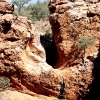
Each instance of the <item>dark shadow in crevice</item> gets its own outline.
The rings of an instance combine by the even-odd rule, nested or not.
[[[98,17],[99,15],[94,13],[88,12],[87,15],[87,17],[93,17],[97,15]]]
[[[94,58],[93,64],[94,62],[94,67],[92,73],[94,79],[91,85],[89,86],[90,92],[86,95],[85,96],[82,100],[100,100],[100,47],[99,50],[98,56],[95,60]]]
[[[14,42],[20,40],[19,38],[11,37],[7,38],[6,37],[5,41],[9,41]]]
[[[49,7],[49,9],[52,15],[54,12],[55,14],[56,8],[55,6],[51,6],[51,8],[49,5],[51,4],[48,5]]]
[[[46,54],[46,62],[54,68],[55,64],[56,65],[57,60],[58,56],[57,58],[58,53],[57,55],[57,50],[56,46],[54,42],[53,36],[50,34],[46,34],[42,36],[41,34],[40,38],[41,44],[42,44],[45,50]]]
[[[11,26],[11,23],[9,23],[5,21],[6,22],[1,24],[3,29],[3,33],[6,34],[8,34],[6,33],[10,30]]]

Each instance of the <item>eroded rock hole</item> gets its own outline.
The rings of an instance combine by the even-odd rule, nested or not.
[[[87,17],[93,17],[97,14],[92,13],[88,12],[90,13],[87,13]]]
[[[54,41],[52,34],[44,34],[46,35],[41,35],[40,37],[41,43],[43,46],[45,50],[46,54],[46,62],[53,67],[54,67],[57,61],[57,57],[58,53],[57,55],[57,49],[55,44]]]
[[[11,27],[11,23],[7,22],[5,22],[1,24],[3,29],[3,33],[5,34],[9,31]]]
[[[51,6],[53,7],[49,7],[50,12],[53,13],[55,12],[56,8],[57,7]]]
[[[9,41],[14,42],[19,40],[19,38],[11,37],[7,38],[4,40]]]

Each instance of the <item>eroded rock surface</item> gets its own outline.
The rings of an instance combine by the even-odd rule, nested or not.
[[[90,2],[90,3],[83,1],[78,1],[72,2],[65,0],[51,0],[49,6],[49,8],[52,14],[50,16],[50,23],[52,26],[52,30],[54,37],[55,42],[57,49],[57,58],[58,56],[57,62],[55,66],[56,70],[46,63],[46,56],[45,51],[43,47],[40,42],[40,34],[34,27],[29,20],[25,17],[18,16],[11,14],[13,10],[14,9],[12,4],[2,1],[1,5],[2,11],[0,11],[0,66],[0,76],[4,76],[8,77],[11,81],[11,87],[15,88],[17,91],[34,96],[38,99],[48,100],[50,99],[46,96],[52,96],[58,97],[60,89],[60,84],[62,77],[63,76],[65,80],[66,87],[65,88],[65,95],[68,100],[79,100],[86,96],[90,91],[90,87],[92,82],[93,82],[93,69],[94,65],[93,60],[88,59],[86,59],[90,57],[94,57],[93,59],[97,58],[99,50],[98,52],[99,45],[98,47],[99,41],[98,42],[99,34],[99,24],[100,18],[99,14],[100,10],[99,7],[100,4],[95,2]],[[79,35],[81,35],[94,36],[96,40],[96,44],[86,50],[86,55],[85,62],[83,65],[82,60],[82,56],[83,52],[78,50],[76,44]],[[39,97],[40,94],[45,96],[44,98]],[[9,8],[5,8],[5,4],[11,6],[6,6]],[[34,100],[35,97],[30,97]],[[98,59],[94,62],[100,61]],[[98,67],[96,67],[96,72],[98,68]],[[96,63],[95,64],[95,66],[97,66]]]
[[[5,12],[0,15],[0,75],[3,76],[10,78],[12,85],[11,83],[11,87],[15,88],[18,91],[29,94],[34,96],[34,92],[35,93],[48,96],[57,96],[59,93],[59,87],[61,86],[57,86],[55,85],[59,85],[61,76],[60,72],[55,70],[49,65],[46,62],[46,58],[45,51],[43,47],[40,42],[40,34],[34,27],[29,20],[25,17],[18,16]],[[11,3],[3,2],[0,4],[4,5],[5,3],[8,5]],[[5,11],[5,9],[8,10],[4,7],[0,6],[3,10],[1,11]],[[9,12],[13,12],[12,11],[9,6]],[[13,7],[12,8],[13,10]]]
[[[0,14],[12,13],[14,10],[14,5],[11,3],[6,2],[6,0],[0,0]]]
[[[93,58],[97,57],[99,46],[99,42],[100,32],[99,27],[100,29],[100,13],[99,15],[100,9],[100,2],[92,0],[88,1],[78,0],[73,1],[71,0],[51,0],[49,4],[49,9],[51,13],[50,18],[50,20],[49,18],[52,27],[52,31],[54,36],[55,43],[57,48],[58,56],[58,60],[55,66],[55,68],[58,68],[64,71],[65,73],[67,87],[66,90],[66,94],[69,100],[80,100],[80,97],[84,97],[91,89],[89,89],[93,86],[89,85],[92,83],[94,75],[94,71],[95,67],[93,61],[92,63],[93,60],[86,59],[92,55]],[[78,40],[79,36],[93,36],[95,40],[95,45],[86,49],[85,64],[82,64],[82,51],[78,50],[76,43]],[[86,100],[95,100],[95,95],[94,98],[86,98]],[[93,93],[89,95],[93,95],[94,92],[91,92]],[[94,91],[93,88],[92,91]],[[98,91],[100,91],[99,88]],[[97,69],[95,72],[96,73]]]
[[[57,0],[53,1],[51,0],[50,5],[49,3],[49,8],[52,13],[50,17],[50,22],[52,26],[52,30],[54,35],[55,41],[58,51],[58,61],[56,67],[62,66],[61,65],[65,62],[67,62],[67,65],[71,64],[75,62],[75,63],[77,62],[76,59],[80,57],[79,53],[77,49],[77,47],[75,47],[76,41],[77,41],[79,36],[81,35],[90,36],[94,36],[96,40],[98,38],[100,37],[96,35],[100,33],[99,30],[100,27],[99,23],[100,19],[99,21],[100,3],[99,2],[95,4],[94,4],[87,2],[78,1],[74,2],[68,1],[61,0],[63,1]],[[90,47],[89,49],[91,50],[87,50],[88,53],[86,54],[89,54],[93,52],[97,51],[97,50],[94,45],[94,49],[92,46],[92,51]],[[73,60],[75,61],[72,61]]]

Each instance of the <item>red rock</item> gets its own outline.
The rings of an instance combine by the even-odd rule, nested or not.
[[[0,0],[0,2],[6,2],[6,0]]]
[[[85,94],[88,92],[89,92],[87,88],[91,83],[93,80],[92,74],[93,68],[93,62],[87,60],[87,56],[91,55],[89,54],[93,54],[93,55],[98,52],[98,48],[97,46],[99,42],[98,38],[100,33],[98,30],[99,30],[100,23],[99,12],[100,3],[96,1],[95,3],[91,3],[77,0],[75,2],[56,0],[55,1],[51,0],[51,1],[49,4],[49,9],[51,12],[50,18],[49,18],[51,26],[52,26],[52,30],[56,46],[57,47],[58,57],[57,64],[56,62],[55,68],[58,68],[65,71],[64,72],[67,74],[62,73],[66,78],[66,83],[67,81],[68,88],[66,88],[66,95],[69,100],[72,99],[77,100],[77,99],[79,95],[83,97],[83,94]],[[84,66],[82,63],[82,58],[83,52],[79,50],[76,44],[80,35],[91,36],[93,36],[95,39],[95,45],[92,46],[86,49],[85,64]],[[66,9],[67,8],[69,9]]]
[[[36,93],[38,97],[40,95],[53,96],[57,97],[59,95],[61,78],[63,76],[65,80],[66,87],[65,88],[65,96],[70,100],[70,99],[77,100],[79,96],[81,100],[83,96],[84,95],[89,92],[88,86],[92,83],[93,79],[92,73],[93,67],[93,62],[92,62],[86,58],[85,59],[84,58],[85,62],[83,65],[82,60],[82,55],[83,53],[80,49],[79,51],[76,44],[79,35],[93,36],[93,35],[97,38],[100,38],[93,32],[96,31],[99,35],[99,28],[100,24],[98,14],[99,16],[99,3],[96,4],[96,5],[78,1],[74,3],[69,1],[63,0],[51,0],[49,7],[52,14],[50,16],[50,22],[52,26],[52,30],[54,37],[55,42],[57,49],[58,54],[58,58],[57,62],[55,66],[56,69],[52,68],[51,66],[46,63],[46,56],[45,51],[43,47],[40,42],[40,33],[38,32],[27,18],[19,16],[12,15],[13,8],[12,6],[8,12],[8,8],[3,7],[7,4],[9,3],[2,2],[0,6],[3,10],[1,10],[0,19],[0,71],[0,75],[6,76],[10,78],[12,85],[10,85],[18,91],[34,96],[35,92]],[[86,50],[86,57],[91,55],[89,54],[95,55],[95,59],[97,56],[97,51],[98,47],[97,47],[99,42],[98,39],[96,41],[96,45]],[[13,6],[12,5],[11,2],[9,5]],[[46,100],[47,98],[43,99]],[[86,28],[86,30],[83,29]]]
[[[0,75],[9,77],[11,81],[12,85],[10,85],[18,91],[24,92],[24,93],[32,95],[35,93],[48,96],[52,95],[53,96],[58,96],[60,87],[56,87],[56,85],[59,85],[60,81],[60,73],[59,71],[55,71],[51,66],[46,63],[46,58],[45,51],[43,47],[40,42],[40,34],[34,27],[29,20],[25,17],[9,14],[5,12],[5,14],[1,14],[0,17],[0,58]],[[29,91],[31,92],[26,92]]]
[[[12,13],[14,10],[14,5],[11,3],[5,2],[1,1],[3,2],[0,2],[0,12],[1,14]]]

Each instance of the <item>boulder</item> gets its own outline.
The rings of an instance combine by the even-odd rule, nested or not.
[[[1,1],[0,2],[0,14],[8,14],[6,13],[11,14],[14,10],[14,5],[12,3],[4,2],[4,0],[3,0]]]
[[[6,2],[6,0],[0,0],[0,2]]]

